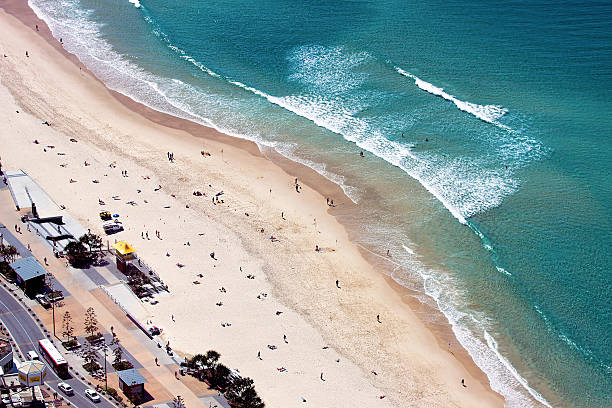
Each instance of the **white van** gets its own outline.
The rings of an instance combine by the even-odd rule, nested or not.
[[[39,360],[39,355],[35,352],[37,351],[31,350],[33,351],[28,351],[27,354],[29,361]]]

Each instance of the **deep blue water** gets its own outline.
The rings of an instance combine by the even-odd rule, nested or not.
[[[313,168],[342,185],[349,196],[360,204],[356,214],[341,214],[343,221],[369,225],[367,237],[354,233],[355,240],[376,251],[390,248],[401,267],[393,275],[398,281],[429,294],[451,322],[457,336],[511,406],[528,406],[535,398],[555,406],[612,407],[612,223],[611,218],[612,40],[612,2],[596,1],[379,1],[181,1],[143,0],[139,8],[126,0],[29,0],[59,38],[109,86],[155,108],[213,126],[229,134],[257,141]],[[364,160],[356,159],[360,150],[367,152]]]

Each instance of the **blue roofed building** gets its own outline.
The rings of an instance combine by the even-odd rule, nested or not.
[[[116,373],[119,379],[119,387],[126,396],[131,400],[140,398],[145,394],[144,385],[147,381],[136,369],[132,368],[127,370],[117,371]]]
[[[47,272],[45,269],[33,256],[20,259],[10,264],[11,268],[15,271],[16,275],[17,285],[23,289],[25,294],[31,297],[43,291],[45,284],[45,277]]]

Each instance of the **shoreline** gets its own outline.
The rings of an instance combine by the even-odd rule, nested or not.
[[[315,189],[321,200],[326,196],[339,197],[344,194],[340,186],[326,179],[310,168],[281,157],[270,159],[267,154],[262,154],[255,143],[225,135],[200,125],[159,112],[138,103],[121,94],[104,88],[110,95],[127,109],[142,117],[159,125],[180,131],[185,131],[193,137],[203,138],[204,142],[213,142],[238,149],[251,155],[260,158],[264,157],[288,175],[297,177],[308,186]],[[82,66],[74,55],[67,53],[51,35],[45,23],[37,18],[31,9],[22,3],[11,1],[5,6],[5,11],[17,18],[26,26],[35,32],[30,25],[37,24],[42,30],[37,33],[57,50],[61,50],[62,55],[78,66]],[[379,271],[375,271],[378,276],[382,275],[384,281],[413,312],[421,307],[420,303],[410,295],[410,291],[396,283],[391,277]],[[489,388],[488,380],[486,376],[475,364],[465,350],[461,346],[461,356],[455,357],[468,373],[487,388]],[[449,325],[434,330],[427,322],[420,321],[433,333],[440,349],[443,347],[449,338],[453,338],[455,344],[459,344],[456,340]],[[86,71],[88,75],[99,82],[91,72]],[[345,200],[348,206],[352,204],[346,195]],[[367,259],[367,255],[361,250],[361,254]],[[377,269],[373,264],[370,259],[372,269]],[[330,214],[333,217],[333,209]]]

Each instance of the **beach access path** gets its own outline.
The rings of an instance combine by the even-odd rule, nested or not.
[[[83,321],[85,310],[89,307],[93,307],[96,313],[101,331],[109,336],[111,326],[120,340],[123,348],[136,364],[135,365],[147,381],[145,389],[154,398],[146,402],[146,406],[171,402],[175,396],[180,395],[190,407],[205,406],[200,397],[206,398],[217,393],[206,389],[205,385],[190,377],[181,377],[178,381],[174,373],[179,369],[175,361],[169,358],[162,348],[157,347],[157,343],[151,340],[125,316],[125,312],[98,287],[92,287],[86,283],[88,279],[77,275],[66,264],[64,259],[55,258],[44,240],[28,231],[22,222],[7,189],[0,190],[0,222],[6,226],[20,225],[21,234],[6,231],[9,227],[1,228],[7,242],[17,246],[21,256],[34,255],[42,266],[46,257],[48,266],[44,267],[52,274],[64,290],[63,306],[55,309],[56,336],[61,337],[62,315],[69,310],[74,324],[76,336],[84,337]],[[49,332],[53,333],[52,310],[44,308],[36,302],[23,296],[25,300],[41,321]],[[33,321],[26,329],[26,333],[36,333],[33,341],[23,340],[22,344],[27,345],[25,351],[31,349],[31,343],[45,337]],[[72,352],[64,353],[72,367],[78,367],[77,371],[82,375],[88,375],[80,367],[81,361]],[[111,369],[108,378],[108,385],[118,390],[118,380],[112,369],[112,354],[108,353],[108,365]],[[90,382],[104,386],[104,380],[87,377]],[[14,302],[7,306],[7,310],[16,310]],[[19,321],[28,321],[20,316]],[[157,357],[159,365],[154,363]],[[26,247],[29,243],[30,252]]]

